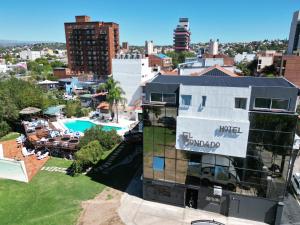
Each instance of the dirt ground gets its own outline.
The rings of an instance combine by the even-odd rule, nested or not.
[[[123,193],[118,190],[112,188],[106,187],[102,192],[93,199],[82,202],[82,206],[83,210],[77,222],[77,225],[124,225],[119,216],[117,211],[120,205],[120,198]]]

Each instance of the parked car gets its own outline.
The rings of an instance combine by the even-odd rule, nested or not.
[[[176,119],[174,117],[170,117],[164,116],[165,117],[160,117],[157,122],[160,123],[164,124],[164,126],[172,127],[176,127]]]
[[[292,186],[294,190],[298,197],[299,195],[300,197],[300,173],[296,173],[292,175],[292,179],[291,180]]]
[[[238,176],[233,162],[231,158],[223,156],[219,156],[208,154],[203,154],[201,162],[189,162],[188,175],[199,178],[205,184],[216,184],[226,186],[229,188],[227,189],[234,191],[239,183],[240,181],[239,176]],[[215,166],[215,162],[219,163]]]

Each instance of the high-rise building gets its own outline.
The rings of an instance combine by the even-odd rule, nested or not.
[[[112,73],[112,58],[118,53],[119,47],[119,25],[112,22],[96,22],[90,21],[90,17],[86,16],[76,16],[76,22],[65,23],[66,44],[67,50],[69,68],[71,69],[72,73],[79,74],[93,74],[100,78],[105,78]]]
[[[175,51],[189,51],[190,47],[190,39],[191,33],[190,31],[188,18],[180,18],[179,20],[179,24],[174,31],[174,47]]]
[[[150,41],[145,41],[145,54],[148,55],[152,55],[154,52],[154,45],[152,40]]]
[[[300,11],[296,11],[293,16],[292,22],[291,23],[289,39],[288,50],[288,54],[292,54],[295,52],[300,51]]]
[[[219,53],[218,49],[219,43],[219,39],[218,39],[215,41],[211,39],[209,45],[209,54],[216,55]]]
[[[128,51],[129,49],[129,47],[128,42],[122,42],[122,50],[124,51]]]

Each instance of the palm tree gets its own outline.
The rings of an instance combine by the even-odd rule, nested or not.
[[[120,103],[124,105],[126,101],[126,100],[124,97],[124,92],[120,86],[118,81],[115,81],[112,77],[108,79],[107,80],[107,81],[99,86],[98,90],[103,91],[101,90],[106,90],[108,93],[106,97],[107,102],[109,103],[109,110],[111,113],[112,119],[114,116],[114,107],[115,105],[117,120],[117,124],[118,122],[118,106]]]

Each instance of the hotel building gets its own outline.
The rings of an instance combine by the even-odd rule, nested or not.
[[[283,208],[283,201],[292,167],[293,144],[297,119],[296,109],[298,94],[298,89],[284,78],[234,77],[224,75],[220,76],[167,76],[161,75],[155,77],[150,83],[146,84],[143,108],[144,139],[143,162],[143,195],[144,199],[185,207],[186,206],[219,213],[224,215],[266,222],[270,224],[279,224]]]
[[[112,22],[96,22],[90,21],[90,17],[86,16],[76,16],[76,22],[66,23],[65,24],[66,44],[68,59],[68,65],[72,72],[76,74],[94,74],[98,78],[105,78],[112,73],[112,58],[119,52],[119,25]]]

